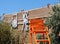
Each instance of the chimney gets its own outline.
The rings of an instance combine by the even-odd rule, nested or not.
[[[4,16],[5,14],[6,13],[1,14]]]
[[[21,13],[24,14],[24,9],[23,10],[22,8]]]
[[[47,4],[47,7],[50,8],[51,7],[50,4]]]
[[[22,9],[21,12],[24,12],[24,9]]]
[[[52,7],[50,4],[47,4],[47,7],[50,11],[51,14],[53,12]]]
[[[2,15],[2,19],[4,22],[5,13],[3,13]]]

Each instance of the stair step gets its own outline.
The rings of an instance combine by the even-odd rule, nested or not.
[[[50,42],[48,40],[40,39],[42,40],[37,40],[37,42]]]
[[[42,31],[33,31],[33,32],[38,33],[45,33],[49,31],[40,30]],[[32,33],[32,31],[30,32]]]

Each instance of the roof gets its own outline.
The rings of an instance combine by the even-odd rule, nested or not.
[[[50,16],[49,12],[50,14],[50,9],[46,7],[45,8],[37,9],[30,11],[29,12],[29,16],[28,14],[29,19],[37,18],[48,17]]]
[[[48,7],[41,8],[30,10],[28,10],[28,18],[31,19],[38,18],[47,17],[51,16],[50,13],[52,10],[51,5],[48,9]],[[20,13],[19,11],[18,16],[21,20],[22,19],[22,15],[23,16],[21,11]]]
[[[50,17],[51,16],[50,13],[52,12],[52,8],[49,4],[49,6],[42,8],[41,8],[30,10],[26,11],[28,12],[28,18],[31,19],[39,18]],[[12,17],[17,15],[18,22],[19,21],[21,21],[23,17],[23,11],[19,12],[15,14],[12,14],[4,15],[5,18],[5,16],[8,17],[7,19],[9,19],[10,16],[10,19],[12,19]]]

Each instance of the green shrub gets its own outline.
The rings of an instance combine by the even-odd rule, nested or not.
[[[11,42],[11,36],[10,29],[11,29],[9,25],[9,24],[2,22],[0,22],[0,44],[10,44]]]

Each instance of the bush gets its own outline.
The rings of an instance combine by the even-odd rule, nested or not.
[[[11,29],[9,25],[9,24],[2,22],[0,22],[0,44],[10,44],[11,42],[11,36],[10,29]]]
[[[50,28],[52,28],[52,35],[50,35],[52,44],[60,44],[60,40],[58,39],[59,37],[60,32],[59,34],[60,30],[60,5],[55,5],[54,7],[53,5],[53,9],[52,7],[53,11],[52,16],[46,21],[46,25]]]

